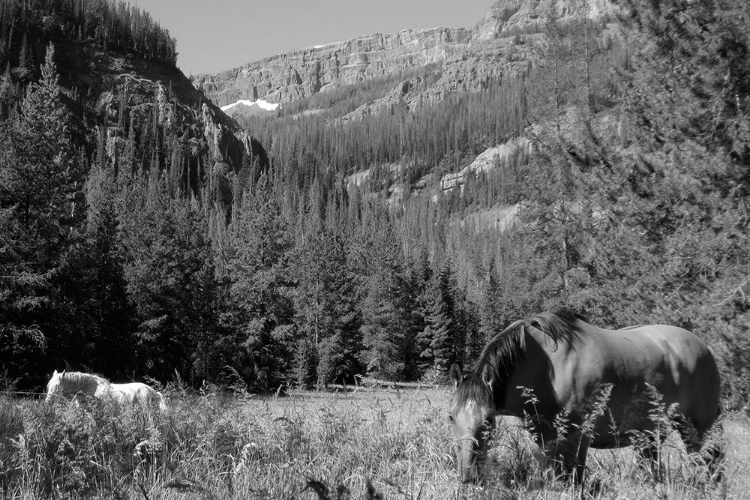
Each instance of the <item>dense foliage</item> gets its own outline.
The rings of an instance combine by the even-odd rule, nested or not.
[[[351,87],[295,106],[295,110],[244,122],[266,147],[270,163],[248,163],[234,175],[211,163],[207,145],[194,128],[174,125],[178,108],[164,87],[149,102],[137,101],[126,86],[117,90],[118,113],[108,118],[76,148],[65,145],[69,117],[56,74],[52,47],[38,79],[15,98],[3,130],[0,203],[2,281],[0,331],[5,383],[38,387],[52,368],[90,368],[110,377],[147,375],[164,380],[177,376],[197,384],[207,380],[265,391],[290,383],[308,386],[351,381],[360,373],[401,380],[441,379],[452,362],[471,362],[487,339],[511,321],[560,304],[582,311],[595,323],[612,327],[652,321],[686,326],[708,341],[720,359],[731,405],[746,398],[749,267],[748,216],[748,8],[741,0],[644,3],[633,0],[619,25],[607,27],[581,19],[563,26],[551,11],[545,20],[545,37],[516,38],[536,51],[528,72],[488,83],[483,92],[450,95],[438,105],[409,110],[397,105],[381,114],[347,122],[335,119],[358,104]],[[524,136],[529,143],[496,160],[494,168],[467,175],[453,188],[440,184],[442,175],[462,170],[484,149]],[[367,96],[381,96],[392,82],[386,79],[366,85]],[[330,105],[328,113],[301,115],[295,112]],[[508,212],[515,225],[496,222]]]
[[[175,65],[177,56],[175,40],[148,13],[128,3],[116,0],[3,0],[0,4],[0,60],[4,66],[12,65],[19,72],[28,71],[33,72],[44,57],[45,46],[38,43],[46,37],[74,39],[81,43],[92,41],[108,50],[127,52],[136,57]]]

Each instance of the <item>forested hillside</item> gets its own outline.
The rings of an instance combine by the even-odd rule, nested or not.
[[[177,377],[199,385],[204,380],[264,392],[288,383],[310,386],[353,381],[357,373],[395,380],[440,380],[452,362],[469,363],[489,337],[512,321],[557,306],[568,306],[609,328],[656,321],[687,327],[708,341],[720,360],[729,405],[747,400],[750,267],[747,200],[750,184],[748,42],[750,8],[741,0],[658,3],[629,0],[616,28],[579,16],[562,24],[554,7],[545,14],[543,35],[518,35],[497,62],[526,68],[486,82],[480,91],[453,93],[434,105],[410,107],[404,102],[345,121],[340,117],[389,93],[399,83],[388,78],[340,88],[288,106],[272,116],[246,118],[241,125],[259,140],[246,142],[247,155],[216,146],[179,116],[202,104],[173,105],[167,85],[149,101],[129,104],[127,91],[113,93],[108,106],[87,106],[100,122],[79,122],[85,141],[73,148],[59,138],[76,131],[75,103],[86,99],[59,84],[53,52],[31,84],[22,78],[18,56],[10,57],[3,88],[9,89],[2,153],[2,355],[5,385],[38,386],[53,368],[91,369],[111,378],[150,376],[165,382]],[[529,144],[453,184],[441,183],[443,175],[460,171],[487,149],[523,137]],[[94,30],[82,39],[130,59],[148,57],[146,53],[110,46]],[[440,79],[442,68],[403,76],[408,82]],[[24,44],[16,34],[9,45],[19,53]],[[226,161],[213,161],[218,150]]]
[[[3,386],[39,387],[54,367],[80,367],[123,378],[161,373],[188,372],[194,348],[181,337],[212,322],[200,309],[212,309],[214,298],[207,219],[214,212],[224,219],[232,202],[232,180],[238,172],[266,162],[262,147],[202,96],[174,65],[176,42],[145,13],[124,3],[106,0],[78,1],[6,0],[0,4],[1,61],[5,70],[0,80],[2,112],[0,151],[0,281],[0,352]],[[168,277],[152,275],[149,265],[174,272]],[[179,298],[170,303],[158,290],[169,289]],[[211,286],[205,289],[194,282],[203,272]],[[161,320],[171,325],[157,332],[153,325]],[[180,321],[163,320],[166,310]],[[171,244],[171,239],[180,239],[186,246]],[[185,351],[172,353],[172,345]]]

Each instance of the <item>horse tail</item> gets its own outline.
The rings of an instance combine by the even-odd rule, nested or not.
[[[162,411],[166,411],[168,408],[163,396],[159,391],[154,391],[158,397],[159,403],[159,409]]]

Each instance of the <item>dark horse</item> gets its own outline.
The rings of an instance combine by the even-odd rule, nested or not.
[[[703,341],[690,332],[674,326],[660,325],[637,326],[618,330],[606,330],[590,325],[576,314],[562,310],[515,322],[491,340],[465,376],[455,364],[450,371],[456,388],[451,409],[451,420],[459,473],[464,482],[477,481],[487,449],[487,433],[493,429],[495,415],[523,416],[525,409],[534,421],[534,432],[548,453],[554,456],[567,474],[574,473],[577,484],[582,480],[588,448],[617,448],[630,445],[637,430],[642,437],[655,439],[659,435],[653,418],[649,418],[648,405],[637,403],[654,390],[663,396],[665,406],[677,404],[674,421],[689,451],[698,451],[720,412],[719,400],[720,380],[715,359]],[[600,417],[586,423],[596,403],[608,392],[606,408],[599,408]],[[718,459],[721,451],[714,449],[714,458]],[[535,397],[533,404],[528,403],[530,393]]]

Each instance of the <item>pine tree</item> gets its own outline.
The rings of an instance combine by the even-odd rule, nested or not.
[[[70,132],[68,112],[62,101],[54,55],[54,48],[51,44],[47,50],[39,82],[31,84],[18,112],[6,126],[2,148],[3,161],[0,167],[0,208],[2,212],[5,251],[3,281],[2,357],[8,367],[23,367],[23,373],[42,373],[40,357],[23,358],[35,351],[34,345],[22,347],[23,355],[18,351],[20,338],[32,339],[35,346],[43,345],[45,337],[54,339],[58,325],[55,320],[56,294],[55,280],[63,280],[66,255],[77,239],[77,230],[83,222],[84,207],[82,190],[85,165],[75,146],[75,141]]]
[[[472,355],[472,359],[478,354],[484,344],[488,342],[497,334],[503,330],[507,319],[503,317],[503,312],[501,298],[502,291],[495,270],[494,262],[488,271],[484,291],[480,305],[479,317],[480,317],[479,336],[474,343],[469,345],[469,351]],[[481,347],[477,348],[481,343]]]
[[[444,377],[452,364],[462,360],[463,355],[464,339],[457,323],[456,294],[456,286],[455,279],[450,263],[445,263],[441,267],[431,285],[429,293],[430,298],[425,313],[425,328],[419,335],[417,340],[422,349],[420,357],[432,371],[432,376],[440,378]]]
[[[135,334],[139,369],[161,378],[171,377],[175,370],[188,380],[197,377],[210,380],[214,375],[213,370],[221,368],[211,364],[205,347],[215,335],[218,322],[217,292],[211,243],[207,238],[208,232],[207,214],[196,199],[176,199],[169,197],[166,177],[153,170],[150,177],[132,185],[125,198],[120,216],[122,223],[123,244],[126,248],[125,273],[129,298],[135,306],[138,326]]]
[[[392,284],[389,278],[377,274],[369,277],[364,300],[362,304],[363,322],[361,329],[364,345],[368,348],[367,357],[367,372],[385,380],[399,379],[404,370],[403,360],[399,357],[399,342],[398,335],[403,331],[399,328],[398,317],[390,295]]]
[[[313,348],[315,352],[299,353],[297,360],[305,364],[297,366],[297,372],[303,374],[308,373],[305,368],[312,360],[316,360],[317,385],[323,385],[334,382],[353,382],[353,376],[362,373],[361,314],[358,307],[357,281],[347,262],[345,243],[339,234],[324,231],[309,238],[295,258],[295,273],[298,283],[295,293],[296,320],[300,337],[296,345]]]
[[[369,207],[365,212],[366,223],[359,228],[350,249],[350,259],[359,263],[355,265],[357,274],[362,275],[364,288],[361,309],[363,317],[361,330],[364,344],[368,349],[366,357],[369,372],[387,380],[399,380],[413,376],[414,327],[411,323],[415,297],[407,279],[402,250],[396,239],[388,213],[378,207]]]
[[[54,55],[54,47],[50,45],[47,51],[40,81],[32,85],[26,97],[21,104],[18,118],[14,122],[11,137],[11,148],[19,163],[8,169],[9,177],[4,185],[9,200],[15,201],[19,221],[29,237],[39,244],[37,248],[39,263],[43,265],[53,265],[63,249],[70,227],[80,221],[83,213],[82,192],[82,181],[85,165],[81,164],[70,132],[68,113],[62,101]]]
[[[632,60],[632,71],[625,74],[623,104],[627,116],[631,154],[627,159],[630,184],[640,204],[627,207],[638,219],[639,229],[649,245],[654,272],[648,277],[644,300],[660,320],[682,325],[704,334],[712,348],[727,355],[718,355],[725,388],[733,404],[743,404],[750,392],[746,376],[748,340],[742,333],[748,323],[747,293],[748,277],[748,222],[746,199],[750,189],[748,144],[750,140],[750,93],[748,60],[750,7],[746,2],[731,0],[716,2],[656,2],[628,1],[632,22],[629,43],[636,48]],[[685,310],[693,311],[686,319]]]
[[[21,49],[19,55],[19,69],[23,70],[27,72],[31,71],[34,64],[32,57],[31,51],[29,46],[27,34],[25,32],[22,41]]]
[[[231,230],[231,258],[227,265],[229,284],[228,310],[222,322],[232,331],[231,337],[237,340],[230,347],[235,354],[239,350],[247,355],[246,366],[235,366],[241,374],[251,368],[248,378],[257,390],[269,390],[289,381],[294,351],[293,338],[293,305],[288,290],[292,284],[289,277],[288,260],[292,242],[280,208],[274,197],[272,187],[263,176],[258,183],[245,193],[239,213],[233,215],[236,221]],[[225,363],[235,367],[230,353],[224,353],[229,358]]]
[[[135,326],[132,320],[135,314],[127,295],[123,256],[119,233],[119,224],[116,206],[116,185],[110,169],[103,160],[97,159],[87,182],[87,196],[88,215],[84,241],[75,247],[68,258],[63,272],[65,279],[60,282],[61,313],[57,321],[68,325],[64,337],[58,336],[58,348],[54,354],[58,359],[77,364],[83,363],[95,372],[104,374],[109,377],[130,376],[135,358],[132,335]]]

